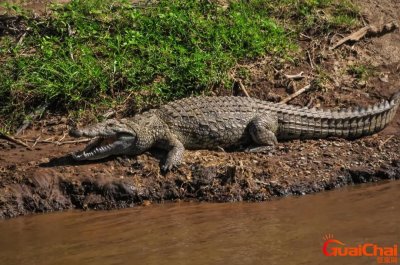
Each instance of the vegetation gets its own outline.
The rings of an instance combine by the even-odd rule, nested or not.
[[[366,80],[372,75],[374,71],[374,67],[370,66],[371,65],[356,64],[348,67],[347,72],[349,74],[353,76],[358,79],[362,80]]]
[[[48,15],[38,18],[16,6],[6,5],[9,10],[13,9],[23,20],[20,34],[0,34],[0,116],[11,115],[10,122],[21,121],[25,115],[42,106],[64,112],[96,109],[106,106],[114,107],[130,97],[139,106],[157,103],[194,94],[208,93],[217,87],[231,88],[231,81],[227,73],[240,60],[251,59],[268,54],[289,58],[296,46],[294,41],[295,33],[317,26],[326,29],[353,26],[356,22],[357,10],[347,1],[321,0],[273,0],[231,1],[227,8],[210,1],[161,0],[157,5],[142,7],[136,6],[127,1],[93,0],[73,0],[64,6],[53,6]],[[326,10],[326,16],[320,16],[320,9]]]

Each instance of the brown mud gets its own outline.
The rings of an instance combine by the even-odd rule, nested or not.
[[[30,150],[0,138],[0,219],[33,213],[55,211],[72,208],[85,209],[106,209],[130,207],[165,201],[190,200],[225,202],[238,201],[265,201],[277,196],[300,195],[337,188],[345,185],[400,178],[400,111],[391,124],[380,133],[353,141],[338,139],[281,142],[271,154],[251,154],[239,152],[220,152],[203,150],[186,152],[182,166],[166,174],[160,173],[159,166],[165,154],[157,149],[136,157],[120,157],[87,163],[75,163],[67,154],[82,149],[84,144],[64,144],[71,139],[67,135],[69,121],[66,117],[49,116],[32,124],[19,138],[34,148]],[[281,63],[278,59],[266,58],[250,62],[244,62],[239,66],[248,70],[249,76],[243,77],[234,75],[242,82],[250,96],[275,101],[281,100],[289,94],[316,79],[321,83],[320,88],[309,91],[292,100],[290,104],[313,107],[336,108],[370,105],[388,97],[400,89],[400,31],[375,38],[368,38],[352,45],[346,44],[334,50],[329,50],[329,46],[347,33],[317,34],[313,32],[305,32],[299,39],[304,60],[293,63]],[[366,23],[380,24],[395,20],[400,21],[400,2],[387,0],[378,1],[373,0],[365,1],[357,0]],[[349,70],[359,65],[365,65],[371,68],[368,75],[361,77]],[[295,74],[304,71],[305,78],[300,81],[286,82],[283,74]],[[231,94],[242,96],[244,92],[238,86],[229,91],[216,91],[215,94]]]

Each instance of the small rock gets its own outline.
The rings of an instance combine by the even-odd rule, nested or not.
[[[389,82],[389,78],[387,74],[382,74],[379,76],[379,80],[383,82],[388,83]]]
[[[50,161],[50,159],[48,158],[43,158],[38,161],[43,164],[45,163],[49,163]]]
[[[291,81],[287,84],[286,91],[287,93],[291,94],[295,93],[297,89],[296,88],[296,83],[295,83],[292,81]]]
[[[366,88],[367,82],[364,80],[359,80],[357,83],[358,87],[364,88],[365,86]]]
[[[143,206],[147,206],[151,205],[151,201],[147,200],[144,200],[141,205]]]

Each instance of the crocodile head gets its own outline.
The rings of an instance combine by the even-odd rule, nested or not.
[[[134,128],[133,124],[129,124],[122,121],[112,119],[95,125],[80,129],[73,129],[69,131],[70,136],[77,137],[87,137],[92,139],[84,150],[72,154],[73,158],[78,161],[85,160],[96,160],[108,157],[114,155],[133,154],[137,140],[137,134]]]

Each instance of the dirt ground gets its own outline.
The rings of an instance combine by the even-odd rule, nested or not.
[[[167,201],[190,200],[226,202],[237,201],[264,201],[278,196],[299,195],[340,187],[344,185],[400,178],[400,110],[391,124],[380,133],[353,141],[338,139],[281,142],[271,154],[253,154],[238,152],[220,152],[203,150],[186,152],[183,166],[166,174],[162,174],[159,169],[159,161],[166,154],[157,150],[135,157],[120,157],[87,163],[75,163],[67,154],[83,148],[84,143],[68,144],[71,139],[66,135],[69,121],[66,117],[51,116],[36,122],[18,137],[30,146],[32,150],[0,139],[0,219],[38,212],[47,212],[73,208],[84,209],[107,209],[129,207]],[[400,89],[400,34],[398,30],[392,33],[374,38],[369,38],[351,45],[346,44],[335,50],[329,50],[329,46],[341,38],[344,34],[332,33],[326,36],[310,37],[307,32],[299,37],[304,60],[290,64],[283,64],[273,58],[264,58],[254,62],[244,62],[239,66],[249,70],[249,76],[241,80],[250,96],[269,100],[278,101],[318,77],[324,76],[321,88],[303,94],[289,103],[297,105],[326,108],[338,108],[370,105],[388,97]],[[395,20],[400,21],[400,2],[392,0],[356,0],[362,11],[365,24],[381,24]],[[373,69],[367,77],[361,78],[347,69],[358,65],[368,65]],[[284,74],[296,74],[304,71],[304,80],[289,83],[284,80]],[[215,91],[216,94],[231,94],[243,96],[243,92],[239,87],[228,91]]]

